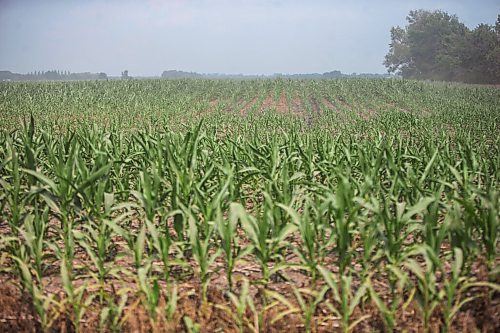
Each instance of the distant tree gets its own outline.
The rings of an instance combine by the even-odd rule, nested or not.
[[[496,79],[500,76],[499,42],[495,27],[485,24],[481,24],[466,35],[465,46],[461,54],[462,64],[464,71],[464,79],[469,82],[476,83],[494,83]]]
[[[496,42],[495,46],[490,52],[488,55],[488,59],[493,63],[492,70],[492,75],[497,78],[497,83],[500,77],[500,15],[498,15],[495,27]]]
[[[390,49],[388,54],[385,57],[384,65],[388,68],[388,73],[395,73],[400,74],[404,76],[411,76],[415,70],[415,66],[412,59],[410,55],[410,47],[407,40],[407,35],[405,29],[398,26],[391,28],[391,42],[389,45]]]
[[[389,51],[385,58],[384,64],[387,68],[389,73],[396,73],[408,78],[439,80],[454,80],[478,83],[492,83],[500,81],[500,14],[494,27],[486,24],[482,24],[472,31],[459,21],[455,15],[451,15],[443,11],[414,10],[406,17],[408,24],[404,29],[398,26],[391,29],[391,39]]]
[[[407,18],[408,24],[404,29],[398,26],[391,29],[391,40],[389,53],[386,55],[384,63],[389,72],[393,72],[409,77],[431,79],[454,79],[460,76],[460,61],[458,55],[463,46],[463,37],[467,31],[467,27],[463,23],[459,22],[457,17],[442,11],[434,11],[416,10],[410,12]]]
[[[130,78],[128,74],[128,70],[124,70],[121,74],[121,79],[124,79],[125,80]]]
[[[98,74],[98,79],[101,80],[107,80],[107,74],[102,72],[101,72],[99,73]]]

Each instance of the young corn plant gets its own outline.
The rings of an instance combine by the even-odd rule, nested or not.
[[[176,260],[171,259],[171,251],[173,243],[167,223],[168,219],[182,213],[181,209],[168,212],[162,205],[167,195],[163,189],[163,179],[162,162],[157,165],[152,165],[150,173],[144,172],[140,172],[140,183],[141,191],[133,191],[131,192],[141,204],[145,217],[145,226],[150,237],[148,239],[148,249],[156,251],[156,254],[160,259],[163,265],[163,275],[166,285],[166,290],[164,294],[166,301],[165,316],[168,322],[172,320],[177,304],[177,290],[176,285],[172,286],[170,280],[170,269],[173,264],[184,264]]]
[[[127,211],[120,216],[116,219],[112,220],[105,220],[104,223],[116,234],[124,239],[128,247],[128,250],[132,253],[134,265],[134,268],[137,270],[141,267],[144,255],[146,237],[147,227],[145,223],[142,224],[138,233],[137,234],[128,231],[121,227],[118,223],[121,219],[133,214],[133,211]]]
[[[354,221],[360,207],[354,202],[354,193],[347,178],[343,176],[339,176],[338,183],[335,195],[329,193],[325,203],[328,208],[328,215],[333,218],[333,236],[335,239],[335,251],[338,256],[339,271],[342,275],[351,263],[352,251],[351,252],[352,236],[352,230]]]
[[[382,199],[382,206],[381,210],[375,211],[381,221],[382,231],[381,237],[384,241],[385,254],[389,263],[398,266],[405,257],[406,253],[402,251],[404,242],[408,236],[416,231],[420,228],[420,224],[416,221],[416,217],[420,214],[424,214],[431,203],[436,199],[432,197],[423,197],[415,205],[408,207],[406,202],[389,203],[386,199]]]
[[[224,253],[226,266],[226,275],[228,286],[228,291],[232,293],[233,283],[233,270],[238,261],[253,252],[253,247],[249,245],[243,248],[239,245],[237,233],[238,221],[237,209],[233,208],[234,203],[230,205],[229,218],[225,220],[220,207],[217,208],[215,216],[215,227],[219,235],[221,242],[221,249]]]
[[[294,287],[294,294],[299,306],[296,310],[301,313],[305,331],[306,333],[310,333],[312,330],[314,315],[316,311],[319,304],[325,300],[326,293],[329,289],[329,286],[324,286],[320,291],[316,291],[308,289],[303,288],[299,289]]]
[[[161,295],[161,292],[157,277],[150,277],[150,273],[152,264],[152,260],[147,259],[145,265],[139,268],[137,274],[139,290],[140,290],[141,301],[145,307],[148,313],[151,324],[153,330],[158,330],[157,324],[159,317],[159,313],[158,308]]]
[[[201,131],[202,121],[192,131],[187,133],[180,145],[181,151],[176,151],[179,144],[175,144],[173,136],[165,137],[166,141],[164,145],[166,151],[169,170],[169,179],[172,187],[170,199],[171,205],[171,209],[175,211],[183,207],[190,207],[195,185],[195,173],[197,166],[200,141],[203,139],[204,135]],[[176,214],[174,217],[174,228],[177,234],[178,240],[184,240],[184,214]]]
[[[276,236],[270,238],[270,225],[265,222],[267,221],[260,219],[258,220],[246,212],[243,206],[238,203],[231,204],[231,215],[239,220],[247,236],[251,241],[253,248],[253,253],[256,257],[261,267],[262,277],[261,283],[266,287],[272,274],[278,272],[287,266],[286,262],[276,262],[272,269],[269,268],[269,264],[278,249],[284,246],[284,241],[289,234],[297,230],[297,226],[291,223],[284,226]]]
[[[488,268],[492,270],[495,266],[495,261],[498,256],[498,232],[500,229],[500,199],[499,192],[494,189],[489,189],[487,193],[476,190],[480,201],[480,206],[476,208],[477,210],[477,223],[486,257]]]
[[[284,205],[280,205],[291,217],[294,224],[297,225],[302,241],[302,246],[297,247],[293,245],[293,251],[297,254],[304,266],[311,276],[311,282],[314,287],[317,277],[317,267],[321,262],[321,243],[317,239],[318,234],[314,221],[311,221],[311,205],[310,200],[306,201],[304,210],[301,217],[292,209]]]
[[[43,286],[39,278],[37,278],[37,273],[32,274],[31,270],[26,263],[26,260],[16,257],[12,257],[17,263],[21,273],[20,276],[22,286],[27,291],[31,298],[33,306],[38,317],[41,330],[46,331],[50,328],[55,318],[55,315],[51,313],[51,307],[57,303],[53,298],[53,296],[45,296],[43,292]]]
[[[101,311],[99,318],[99,329],[102,331],[120,332],[123,330],[123,325],[126,318],[123,315],[124,310],[128,299],[128,294],[129,290],[125,288],[118,290],[118,293],[110,294],[105,294],[105,301],[106,305]],[[116,297],[119,296],[119,299]]]
[[[449,278],[444,277],[444,287],[442,291],[445,295],[441,294],[440,296],[445,296],[446,300],[443,307],[444,331],[449,332],[451,328],[453,319],[455,315],[464,304],[474,299],[474,297],[469,297],[462,300],[460,298],[461,290],[460,286],[466,279],[461,274],[463,263],[463,252],[458,248],[454,248],[454,260],[451,267],[452,268],[451,275]]]
[[[420,250],[425,259],[426,266],[424,270],[417,261],[411,258],[407,259],[404,265],[416,278],[416,290],[415,299],[422,316],[422,320],[423,330],[427,333],[430,329],[430,320],[436,308],[440,303],[439,291],[437,283],[436,274],[439,263],[439,260],[433,250],[427,247]]]
[[[383,320],[387,332],[393,332],[397,326],[397,312],[401,310],[404,311],[409,306],[413,299],[415,289],[412,289],[408,298],[405,302],[403,296],[406,290],[408,283],[408,274],[407,274],[399,268],[392,265],[387,265],[385,268],[391,275],[397,277],[395,285],[391,288],[391,297],[390,304],[386,304],[381,298],[375,289],[371,278],[372,274],[368,275],[365,280],[367,284],[370,298],[378,309]]]
[[[45,252],[46,248],[46,237],[48,214],[48,209],[46,208],[40,215],[39,211],[34,214],[27,214],[24,220],[23,226],[19,231],[19,235],[21,235],[24,243],[20,249],[20,253],[27,258],[25,258],[26,262],[33,262],[30,265],[34,270],[36,274],[36,280],[41,287],[42,278],[43,278],[46,267],[44,262],[47,256]]]
[[[359,236],[361,240],[362,253],[360,257],[362,268],[360,275],[362,280],[366,280],[372,271],[374,266],[377,266],[383,256],[383,254],[379,247],[380,240],[378,226],[373,221],[370,215],[375,210],[373,204],[366,201],[358,197],[357,196],[354,200],[362,207],[366,209],[361,211],[359,217]]]
[[[148,232],[151,238],[152,247],[155,249],[163,264],[163,275],[166,285],[164,295],[166,301],[165,314],[167,321],[171,321],[173,318],[177,304],[177,286],[170,281],[170,272],[171,266],[175,264],[180,265],[184,265],[186,264],[170,258],[170,250],[172,243],[168,230],[163,234],[160,233],[153,223],[146,221]],[[174,211],[167,216],[173,216],[179,212]]]
[[[77,242],[90,258],[90,265],[88,265],[89,273],[95,280],[99,290],[99,300],[102,305],[104,301],[106,282],[109,276],[118,273],[120,269],[108,264],[110,254],[113,252],[112,231],[104,221],[101,221],[97,223],[90,223],[83,226],[83,231],[74,230],[74,237]],[[96,273],[92,271],[92,268],[96,269]]]
[[[462,250],[458,248],[453,248],[453,260],[451,264],[451,273],[448,274],[442,270],[443,282],[443,287],[439,292],[439,296],[441,300],[442,308],[442,315],[444,324],[443,331],[447,332],[451,331],[454,318],[463,306],[467,303],[483,295],[480,294],[467,296],[467,290],[476,287],[483,287],[488,288],[495,292],[500,292],[500,285],[485,281],[476,281],[463,275],[463,254]]]
[[[328,207],[320,201],[315,202],[312,198],[307,197],[302,204],[298,205],[304,208],[300,216],[295,210],[290,207],[280,204],[276,204],[281,208],[287,212],[291,219],[291,223],[297,226],[302,242],[301,246],[292,246],[292,250],[297,254],[303,264],[303,268],[308,271],[311,276],[311,282],[314,287],[318,276],[317,266],[322,264],[327,253],[330,247],[334,244],[335,238],[331,236],[332,231],[331,226],[323,221],[323,216],[327,214]]]
[[[63,284],[63,288],[66,294],[66,298],[62,301],[64,309],[70,308],[70,320],[73,325],[76,332],[80,332],[80,324],[85,313],[87,309],[93,301],[95,295],[93,294],[85,296],[88,283],[85,283],[79,287],[75,288],[73,285],[73,274],[69,273],[66,268],[70,266],[66,263],[64,258],[61,264],[61,276]]]
[[[352,287],[352,275],[343,274],[337,279],[332,272],[320,265],[318,269],[327,284],[328,288],[332,291],[333,297],[335,304],[327,304],[328,308],[337,316],[340,318],[343,333],[351,331],[360,323],[370,317],[370,315],[363,315],[353,321],[350,321],[355,309],[359,306],[368,289],[368,286],[366,282],[362,283],[354,293]]]
[[[22,217],[26,201],[23,193],[21,180],[22,176],[22,171],[19,160],[19,155],[14,144],[10,138],[8,137],[5,142],[6,146],[5,157],[1,165],[0,171],[7,174],[0,179],[0,181],[2,203],[2,217],[6,206],[10,212],[10,217],[5,216],[5,219],[9,226],[13,238],[17,239],[19,236],[18,232],[23,222]],[[19,242],[7,242],[7,249],[10,254],[14,256],[19,256]]]
[[[211,238],[214,231],[214,227],[210,227],[207,235],[203,235],[198,227],[196,219],[193,214],[188,208],[181,206],[185,215],[187,215],[189,230],[188,228],[189,243],[191,247],[194,259],[195,259],[198,265],[198,271],[201,287],[201,298],[203,302],[207,302],[207,293],[211,275],[209,268],[220,254],[221,250],[219,249],[215,250],[215,253],[211,254],[209,252],[210,246],[212,242]]]
[[[233,318],[237,325],[239,333],[242,333],[248,330],[253,333],[259,332],[259,325],[258,314],[253,300],[249,292],[249,284],[248,280],[244,279],[238,294],[233,293],[231,290],[228,294],[233,307],[219,304],[215,306],[224,311]],[[247,317],[247,312],[249,309],[253,315],[253,321]]]

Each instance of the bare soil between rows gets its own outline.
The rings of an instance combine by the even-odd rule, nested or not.
[[[178,302],[175,314],[171,321],[166,321],[164,316],[160,315],[158,321],[152,326],[148,313],[141,302],[141,294],[138,287],[131,257],[117,258],[107,264],[121,267],[132,273],[118,278],[109,277],[105,288],[118,302],[120,290],[127,290],[129,297],[123,313],[122,332],[187,332],[183,317],[187,316],[201,325],[201,332],[238,332],[239,330],[233,315],[236,311],[227,294],[227,283],[224,258],[220,256],[210,268],[213,275],[209,284],[207,303],[203,302],[200,296],[201,287],[196,272],[197,264],[192,260],[188,260],[189,268],[172,267],[171,273],[175,277],[178,290]],[[260,266],[249,255],[234,268],[235,294],[237,295],[244,279],[251,281],[250,294],[262,316],[260,332],[305,332],[301,312],[290,313],[279,320],[273,321],[283,312],[289,310],[284,304],[279,304],[264,312],[261,298],[264,288],[256,282],[261,278]],[[41,331],[29,294],[20,288],[20,281],[12,273],[4,272],[0,274],[0,332],[36,332]],[[457,315],[452,332],[500,332],[500,295],[494,294],[492,300],[489,296],[489,291],[485,288],[477,288],[472,291],[477,298],[463,306]],[[278,293],[294,306],[298,308],[298,303],[293,291],[294,288],[306,288],[319,290],[324,283],[320,282],[313,287],[307,272],[300,269],[291,267],[283,270],[280,275],[274,275],[266,289]],[[370,316],[355,327],[354,332],[384,332],[384,325],[379,311],[372,302],[368,300],[362,308],[358,307],[354,311],[351,322],[366,315]],[[312,332],[341,332],[340,320],[321,302],[314,314],[312,322]],[[413,301],[405,310],[397,311],[397,332],[423,332],[420,313]],[[94,282],[85,272],[84,266],[91,267],[90,260],[79,248],[74,265],[78,273],[73,283],[75,287],[88,284],[84,298],[98,292]],[[66,298],[59,272],[59,262],[55,261],[47,271],[43,281],[45,293],[53,295],[57,301]],[[100,316],[103,307],[95,297],[86,310],[80,325],[81,332],[98,332]],[[52,325],[52,332],[73,332],[72,318],[68,307],[57,310],[59,314]],[[372,276],[372,282],[377,292],[385,302],[390,302],[391,298],[387,278],[381,269]],[[486,266],[479,259],[471,274],[481,281],[488,280]],[[438,306],[431,321],[432,332],[438,332],[441,321],[441,310]],[[326,257],[324,265],[334,273],[338,272],[337,259],[333,254]],[[294,253],[285,253],[286,262],[292,264],[301,262]],[[121,239],[116,239],[118,253],[125,251],[125,244]],[[247,309],[246,318],[251,324],[255,319],[255,313]],[[162,269],[161,263],[156,262],[153,266],[153,274],[159,274]],[[165,300],[160,300],[159,314],[165,313]],[[357,271],[361,270],[361,265],[353,260],[352,268]],[[163,294],[168,288],[162,279],[160,285]],[[299,240],[298,235],[292,235],[289,241],[294,243]],[[357,288],[361,282],[355,277],[352,288]],[[331,301],[333,296],[330,290],[325,296]],[[3,262],[9,267],[9,259]]]

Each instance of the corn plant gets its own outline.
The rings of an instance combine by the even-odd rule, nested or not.
[[[397,282],[391,289],[391,299],[390,304],[386,304],[380,297],[375,289],[371,280],[371,274],[366,277],[366,282],[368,287],[370,298],[373,302],[379,311],[383,320],[385,327],[388,332],[393,332],[397,325],[397,312],[400,310],[405,311],[413,300],[415,293],[415,289],[412,289],[407,298],[407,300],[404,299],[404,293],[407,289],[408,281],[408,274],[399,268],[389,264],[386,268],[390,273],[392,275],[397,277]]]
[[[299,309],[296,309],[302,314],[305,330],[307,333],[311,332],[311,329],[313,317],[319,304],[325,300],[325,295],[329,288],[327,285],[318,292],[306,289],[294,289],[294,294],[299,306]]]
[[[364,315],[351,322],[351,317],[356,307],[360,305],[362,298],[367,291],[367,284],[363,283],[354,293],[352,290],[352,275],[345,276],[343,275],[337,280],[335,276],[328,270],[324,267],[320,266],[318,269],[324,278],[330,291],[332,290],[334,302],[339,305],[329,304],[328,308],[341,319],[342,332],[349,332],[362,321],[368,319],[371,315]]]
[[[209,272],[209,268],[220,254],[220,249],[218,249],[212,254],[209,253],[209,248],[212,242],[211,238],[213,231],[213,227],[211,227],[207,235],[202,235],[195,221],[196,220],[192,213],[186,207],[182,207],[187,217],[189,227],[188,231],[189,239],[194,258],[198,264],[198,271],[201,287],[201,298],[205,303],[207,300],[207,294],[211,273]]]
[[[229,219],[225,221],[222,212],[220,208],[217,209],[215,218],[216,228],[219,234],[221,241],[221,248],[225,255],[226,269],[226,275],[229,292],[231,292],[233,287],[233,271],[237,262],[253,251],[253,246],[246,246],[243,250],[238,242],[238,238],[236,234],[238,223],[238,209],[233,202],[230,207],[230,214]]]
[[[17,263],[21,272],[21,282],[25,290],[27,290],[32,299],[34,309],[40,321],[40,325],[42,330],[47,330],[49,329],[54,318],[51,318],[50,308],[55,302],[52,296],[45,296],[43,293],[43,287],[40,282],[40,280],[33,279],[33,275],[28,267],[23,260],[17,257],[12,257]]]
[[[152,327],[155,328],[157,320],[159,315],[158,310],[161,293],[160,287],[158,283],[158,279],[155,277],[150,277],[150,272],[152,263],[149,259],[145,264],[145,265],[139,268],[137,274],[139,289],[141,293],[141,300],[145,307],[149,315],[151,322]]]
[[[286,263],[276,263],[271,270],[268,266],[273,258],[276,250],[284,245],[283,243],[285,239],[289,234],[297,229],[296,224],[288,224],[281,230],[279,234],[272,238],[269,237],[269,225],[262,220],[257,221],[254,217],[247,213],[241,204],[233,204],[231,208],[234,218],[238,218],[253,246],[253,251],[260,265],[262,274],[262,282],[265,286],[267,284],[271,275],[286,267]]]
[[[223,310],[233,318],[237,326],[240,333],[245,332],[245,328],[253,332],[259,332],[259,324],[258,314],[253,300],[249,293],[249,284],[248,280],[244,279],[243,281],[238,295],[230,291],[228,294],[231,302],[232,307],[223,305],[215,305],[219,308]],[[253,321],[247,317],[247,310],[251,311],[253,315]]]
[[[439,303],[439,291],[436,279],[436,259],[435,254],[429,248],[424,252],[424,256],[426,263],[426,269],[424,270],[418,262],[413,259],[407,259],[404,264],[415,276],[417,280],[416,283],[416,292],[415,299],[422,314],[422,322],[424,331],[429,331],[430,320],[433,313]]]
[[[128,299],[128,289],[123,288],[115,295],[110,295],[106,294],[105,297],[106,306],[102,310],[100,314],[99,321],[99,326],[101,331],[108,329],[113,332],[121,332],[124,320],[123,313],[125,307]],[[120,296],[120,299],[116,299],[117,296]]]
[[[240,331],[272,330],[290,314],[302,319],[306,330],[315,330],[319,307],[340,323],[345,332],[367,319],[362,313],[370,302],[377,308],[388,331],[413,329],[407,326],[419,319],[426,330],[439,315],[443,331],[454,330],[466,303],[484,296],[488,305],[498,288],[495,278],[498,249],[500,142],[498,115],[499,89],[406,80],[196,80],[142,80],[95,82],[0,82],[0,274],[17,283],[22,294],[31,297],[37,329],[60,329],[53,326],[66,319],[68,329],[82,330],[88,307],[100,313],[100,330],[126,330],[125,308],[144,307],[155,330],[163,323],[193,331],[206,329],[186,316],[177,306],[185,284],[199,284],[203,311],[209,307],[207,292],[223,269],[227,283],[226,298],[216,306],[226,312]],[[248,275],[248,283],[237,284],[236,272]],[[130,286],[117,293],[108,289],[117,284]],[[270,310],[282,309],[272,320],[265,320]],[[56,273],[61,277],[54,286],[46,284]],[[281,294],[283,283],[296,292]],[[414,314],[406,311],[411,304],[420,310]],[[197,281],[188,280],[193,271]],[[412,318],[402,321],[400,313]]]

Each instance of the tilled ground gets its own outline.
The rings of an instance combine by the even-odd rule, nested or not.
[[[163,296],[158,304],[159,314],[156,324],[151,322],[138,286],[133,263],[130,256],[117,257],[107,265],[121,268],[120,274],[107,279],[105,291],[118,302],[122,293],[127,293],[128,300],[121,316],[121,332],[173,332],[188,331],[184,320],[187,316],[195,323],[199,324],[202,332],[239,332],[235,307],[228,296],[224,257],[220,256],[210,268],[212,273],[207,296],[207,302],[202,302],[200,285],[196,270],[197,263],[191,259],[186,267],[172,267],[171,276],[178,291],[178,300],[174,316],[169,322],[165,318],[166,305]],[[264,287],[258,282],[261,278],[261,268],[251,255],[234,268],[234,293],[238,295],[244,280],[250,281],[249,293],[256,307],[255,313],[248,307],[245,312],[245,331],[251,331],[249,327],[259,327],[260,332],[304,332],[303,310],[297,311],[299,305],[293,289],[319,291],[324,284],[322,278],[313,286],[307,272],[298,267],[288,267],[272,277],[266,289],[283,297],[290,304],[285,304],[269,294],[266,298],[267,308],[263,304]],[[4,272],[0,274],[0,332],[33,332],[41,330],[32,302],[27,292],[23,292],[18,279],[12,273]],[[492,294],[485,288],[475,288],[472,292],[477,298],[463,306],[456,315],[453,328],[455,332],[498,332],[500,328],[500,298],[498,294]],[[88,274],[89,260],[84,251],[78,249],[74,265],[76,274],[73,283],[75,288],[86,284],[84,299],[93,296],[79,325],[82,332],[100,331],[100,315],[105,305],[98,301],[99,288]],[[364,320],[353,329],[357,332],[384,332],[384,323],[376,306],[368,300],[354,310],[350,322],[366,316]],[[311,327],[313,332],[331,332],[341,331],[341,320],[331,312],[325,302],[320,302],[314,313]],[[397,311],[397,331],[419,332],[423,330],[419,309],[414,300],[404,309]],[[46,295],[51,295],[59,302],[65,299],[65,293],[59,271],[60,262],[55,261],[47,270],[43,280],[43,290]],[[69,306],[51,307],[53,321],[52,332],[74,332]],[[388,305],[392,301],[386,274],[381,270],[373,274],[371,279],[375,290]],[[486,267],[479,259],[470,273],[481,281],[488,280]],[[438,305],[431,320],[432,331],[438,332],[441,324],[442,306]],[[337,259],[332,255],[325,258],[324,266],[334,273],[338,273]],[[290,265],[299,264],[299,258],[291,252],[283,256]],[[125,242],[116,238],[117,253],[126,251]],[[163,270],[162,263],[154,262],[152,275],[159,274]],[[159,287],[164,296],[167,289],[165,281],[160,278]],[[360,286],[358,275],[354,273],[353,292]],[[335,304],[331,290],[326,293],[325,299]],[[354,260],[351,266],[358,273],[361,269],[361,265]],[[8,259],[3,262],[4,267],[14,267]],[[289,241],[298,242],[298,235],[291,235]]]

